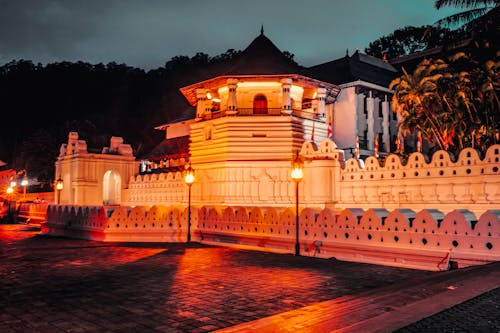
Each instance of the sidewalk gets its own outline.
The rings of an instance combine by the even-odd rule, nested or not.
[[[258,321],[280,316],[285,319],[279,328],[283,333],[286,326],[299,321],[300,326],[292,330],[303,332],[303,327],[310,326],[310,331],[325,332],[334,330],[371,332],[376,331],[389,332],[419,320],[420,316],[410,316],[414,305],[416,313],[431,306],[439,311],[437,300],[449,299],[450,306],[498,286],[500,268],[497,264],[447,272],[431,272],[250,251],[197,244],[118,244],[37,236],[38,229],[25,225],[0,225],[0,332],[208,332],[223,329],[237,331],[238,325],[253,325]],[[321,320],[335,322],[337,326],[315,326],[293,315],[324,304],[335,305],[335,311],[326,311]],[[445,327],[452,327],[457,322],[449,315],[445,315]],[[488,329],[495,333],[499,318]],[[408,332],[422,331],[409,326]],[[423,314],[428,318],[435,310]],[[430,323],[424,323],[422,327],[432,327]],[[332,313],[339,318],[332,320]],[[461,299],[454,297],[463,293]]]

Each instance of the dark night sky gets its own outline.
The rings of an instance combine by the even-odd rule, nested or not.
[[[197,52],[203,52],[213,56],[224,52],[228,49],[244,49],[258,34],[262,23],[266,34],[282,50],[287,50],[295,54],[296,61],[305,66],[313,65],[343,56],[348,48],[351,54],[356,48],[363,50],[370,42],[399,28],[409,25],[417,26],[434,23],[438,19],[456,11],[446,9],[438,11],[433,8],[434,0],[260,0],[187,0],[181,1],[155,0],[0,0],[0,66],[14,59],[25,59],[43,63],[67,60],[72,61],[80,60],[93,63],[114,61],[148,69],[160,67],[173,56],[180,55],[192,56]]]

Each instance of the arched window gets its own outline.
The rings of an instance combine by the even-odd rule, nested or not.
[[[255,95],[253,103],[253,114],[266,114],[268,113],[267,100],[264,94],[258,94],[256,95]]]
[[[104,174],[103,181],[103,205],[115,205],[120,204],[121,198],[121,179],[120,175],[116,172],[109,170]]]

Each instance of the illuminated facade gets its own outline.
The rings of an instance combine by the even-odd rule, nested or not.
[[[237,243],[290,251],[292,242],[290,227],[293,215],[289,209],[295,201],[295,185],[290,175],[292,159],[298,153],[304,161],[304,176],[300,184],[300,222],[305,231],[303,245],[309,255],[332,256],[335,251],[338,258],[420,268],[445,269],[451,259],[450,248],[461,250],[453,258],[463,265],[500,260],[500,213],[496,213],[500,205],[500,145],[490,147],[483,159],[472,149],[465,149],[456,160],[443,150],[429,157],[417,152],[412,154],[404,165],[398,155],[390,155],[397,137],[397,121],[389,103],[392,92],[386,88],[396,72],[388,63],[359,53],[310,68],[300,67],[282,54],[262,33],[247,48],[228,71],[216,77],[180,89],[193,108],[180,119],[156,128],[165,132],[165,140],[155,149],[158,153],[150,160],[136,161],[130,146],[114,136],[109,146],[99,154],[88,153],[85,141],[79,139],[77,133],[71,133],[56,162],[56,178],[62,177],[65,185],[60,194],[61,204],[69,207],[49,209],[49,221],[44,228],[45,232],[95,239],[125,241],[181,241],[186,239],[186,210],[188,190],[182,174],[189,162],[195,171],[195,181],[192,185],[194,239],[222,242],[228,237]],[[438,228],[444,218],[447,227],[429,235],[427,227],[416,229],[412,224],[416,217],[424,221]],[[475,241],[470,235],[480,215],[483,223]],[[373,155],[377,145],[381,156],[387,157],[383,165]],[[182,143],[179,150],[169,151],[171,140]],[[352,158],[357,140],[361,159]],[[440,235],[451,231],[460,236],[456,238]],[[389,235],[395,241],[383,244],[385,235]],[[412,239],[426,240],[419,247]],[[462,225],[455,228],[457,218],[463,220]],[[338,221],[353,230],[344,231]],[[364,258],[355,253],[363,248]],[[394,263],[393,255],[402,260]],[[398,226],[398,220],[407,224]]]

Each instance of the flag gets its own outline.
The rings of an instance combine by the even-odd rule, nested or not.
[[[396,147],[396,152],[398,152],[399,153],[401,149],[401,145],[400,138],[399,134],[398,134],[395,141]]]
[[[421,133],[420,130],[417,134],[417,151],[420,152],[422,151],[422,142]]]
[[[331,117],[328,121],[328,128],[327,137],[330,138],[332,137],[332,124]]]
[[[378,135],[375,135],[374,146],[374,155],[377,159],[379,156],[379,150]]]
[[[356,136],[355,146],[354,157],[357,159],[359,159],[360,152],[359,151],[359,138],[360,137]]]

